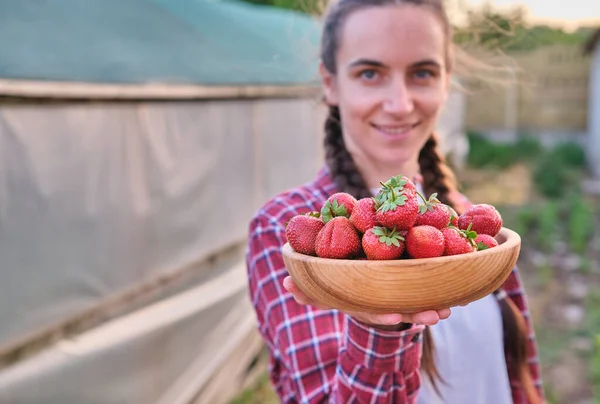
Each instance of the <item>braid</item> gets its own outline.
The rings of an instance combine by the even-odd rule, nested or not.
[[[419,163],[421,174],[423,178],[423,188],[427,194],[437,192],[437,197],[441,202],[450,206],[461,213],[462,207],[460,203],[452,198],[457,189],[455,175],[446,163],[445,159],[438,149],[438,138],[434,132],[429,138],[421,150],[419,156]]]
[[[339,109],[334,106],[330,106],[328,116],[325,125],[325,137],[324,142],[326,163],[330,171],[332,179],[340,192],[346,192],[358,199],[372,196],[363,178],[350,154],[347,150],[345,146],[341,130]]]

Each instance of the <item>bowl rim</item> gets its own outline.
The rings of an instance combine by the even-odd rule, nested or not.
[[[350,262],[356,265],[362,261],[369,262],[369,266],[376,265],[389,266],[391,263],[395,265],[416,265],[422,263],[435,261],[439,263],[459,261],[467,260],[475,254],[479,257],[498,254],[516,247],[520,248],[521,238],[517,232],[506,227],[501,227],[500,231],[494,238],[503,235],[506,239],[504,242],[500,243],[495,247],[468,253],[455,255],[426,258],[409,258],[390,260],[370,260],[326,258],[304,254],[294,251],[288,241],[281,247],[282,253],[293,259],[312,262],[316,264],[323,262],[331,263],[333,262],[342,264]]]

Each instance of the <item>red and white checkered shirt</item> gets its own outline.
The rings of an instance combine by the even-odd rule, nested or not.
[[[256,311],[259,329],[270,350],[270,379],[283,403],[414,403],[421,383],[420,374],[421,345],[423,326],[415,325],[402,332],[383,331],[364,325],[336,310],[322,310],[296,303],[292,295],[281,285],[288,274],[281,255],[281,248],[286,241],[284,224],[297,214],[319,210],[328,197],[338,191],[331,179],[327,168],[323,168],[313,182],[274,197],[261,208],[250,223],[247,256],[250,296]],[[540,371],[535,341],[526,300],[517,268],[515,268],[503,288],[525,316],[530,332],[529,361],[534,380],[541,393]],[[516,404],[527,403],[515,374],[510,376],[513,399]]]

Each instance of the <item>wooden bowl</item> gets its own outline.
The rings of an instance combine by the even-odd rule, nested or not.
[[[323,305],[343,311],[355,311],[377,313],[411,313],[434,309],[439,309],[463,305],[484,297],[500,287],[510,274],[516,263],[520,252],[521,238],[516,232],[503,227],[496,237],[499,245],[489,249],[461,255],[422,259],[382,260],[345,260],[320,258],[297,253],[287,243],[282,247],[283,258],[289,273],[296,284],[307,296]]]

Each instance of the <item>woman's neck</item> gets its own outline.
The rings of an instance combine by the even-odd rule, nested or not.
[[[378,188],[381,186],[381,182],[384,182],[393,177],[400,175],[404,175],[414,181],[420,177],[420,172],[419,165],[417,160],[404,162],[392,165],[380,162],[375,162],[369,161],[363,158],[354,158],[355,162],[369,189]]]

